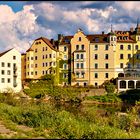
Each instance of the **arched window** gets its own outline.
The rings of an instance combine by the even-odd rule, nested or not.
[[[120,81],[120,88],[126,88],[126,81]]]
[[[128,81],[128,88],[134,88],[134,81]]]

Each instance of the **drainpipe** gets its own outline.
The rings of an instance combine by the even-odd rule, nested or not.
[[[90,42],[89,44],[89,85],[90,83]]]

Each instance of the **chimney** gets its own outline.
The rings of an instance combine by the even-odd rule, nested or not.
[[[104,31],[102,31],[102,35],[104,35]]]
[[[63,37],[63,35],[62,34],[58,34],[58,41],[60,41]]]
[[[51,39],[50,41],[53,46],[55,46],[55,42],[54,39]]]
[[[130,30],[132,33],[134,31],[133,27],[131,27]]]

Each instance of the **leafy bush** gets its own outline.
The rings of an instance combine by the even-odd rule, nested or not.
[[[114,93],[115,91],[115,85],[112,83],[109,83],[105,84],[105,89],[107,93]]]

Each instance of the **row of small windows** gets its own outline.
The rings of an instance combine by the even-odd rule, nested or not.
[[[94,47],[94,50],[98,50],[98,46],[97,43]],[[106,45],[105,48],[105,50],[109,50],[109,45]]]
[[[94,54],[94,59],[98,60],[96,59],[98,59],[98,54]],[[105,54],[105,59],[109,59],[109,54]]]
[[[81,45],[81,48],[80,45],[76,45],[76,50],[84,50],[84,45]]]
[[[132,68],[132,64],[128,63],[127,66],[127,68]],[[124,64],[122,63],[120,63],[120,68],[124,68]],[[137,63],[136,66],[136,68],[140,68],[140,63]]]
[[[76,63],[76,68],[79,69],[79,68],[83,69],[84,67],[84,63]]]
[[[49,74],[50,74],[54,73],[55,75],[55,70],[51,71],[53,70],[45,70],[47,71],[42,71],[42,75]],[[27,72],[27,75],[31,75],[29,74],[33,75],[37,75],[38,74],[36,70],[35,72],[29,72],[31,73]]]
[[[6,79],[5,78],[1,78],[1,83],[5,83],[6,81]],[[7,83],[11,83],[11,79],[9,78],[7,78]]]
[[[50,54],[46,55],[48,54],[44,55],[43,54],[42,59],[48,58],[52,58],[52,54]],[[37,58],[39,57],[35,56],[35,60],[39,59]],[[55,58],[55,54],[53,54],[53,58]],[[29,60],[29,57],[27,57],[27,60]],[[33,60],[33,57],[31,57],[31,60]]]
[[[76,77],[79,78],[84,78],[85,74],[85,72],[76,72]]]
[[[98,63],[95,63],[94,66],[95,69],[98,69]],[[105,68],[108,69],[109,68],[109,64],[107,63],[105,63]]]
[[[3,62],[1,62],[1,67],[5,67],[5,63]],[[7,63],[7,67],[11,67],[11,64],[9,63]]]
[[[47,63],[42,63],[42,66],[44,67],[47,66],[45,67],[50,66],[55,66],[56,64],[56,62],[45,62]],[[34,66],[34,64],[31,64],[31,68],[33,68]],[[30,65],[28,63],[27,67],[30,68]],[[36,63],[35,66],[36,69],[38,66]],[[26,68],[26,67],[25,66],[25,68]]]
[[[5,71],[6,70],[1,70],[1,74],[4,75],[6,74]],[[11,71],[9,70],[7,70],[7,74],[7,75],[11,75]]]
[[[94,73],[94,78],[97,78],[95,79],[99,78],[99,74],[98,73]],[[105,78],[109,78],[109,73],[105,73]]]
[[[124,50],[124,46],[122,45],[120,45],[120,50]],[[139,50],[139,46],[137,45],[135,45],[135,50]],[[131,45],[128,45],[128,48],[126,49],[131,50]]]
[[[84,58],[84,54],[77,54],[76,57],[76,59],[83,59]]]

